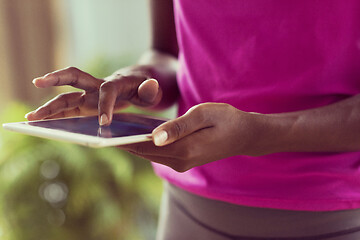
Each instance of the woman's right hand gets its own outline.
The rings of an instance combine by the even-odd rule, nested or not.
[[[53,86],[58,86],[69,85],[85,91],[79,92],[72,92],[60,94],[37,109],[29,113],[25,116],[29,121],[36,120],[60,118],[66,117],[98,115],[100,125],[107,125],[111,124],[113,112],[126,107],[131,104],[143,107],[151,107],[157,105],[160,101],[162,97],[162,91],[158,83],[155,79],[150,78],[151,72],[147,66],[138,65],[125,68],[104,79],[98,79],[76,68],[71,67],[53,72],[37,78],[33,80],[34,85],[39,88],[45,88]]]

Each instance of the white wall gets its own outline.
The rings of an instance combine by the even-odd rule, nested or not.
[[[124,62],[124,59],[130,63],[134,62],[149,44],[149,22],[148,5],[147,0],[66,0],[66,7],[68,10],[68,24],[70,25],[69,54],[69,64],[80,67],[85,66],[90,61],[99,56],[111,59],[118,59]]]

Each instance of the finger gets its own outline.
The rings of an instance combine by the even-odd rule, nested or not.
[[[152,133],[153,141],[156,146],[164,146],[172,143],[182,138],[199,130],[213,126],[210,119],[208,117],[206,111],[203,110],[203,108],[198,107],[196,108],[191,108],[187,113],[180,117],[169,121],[165,123],[154,129]]]
[[[135,153],[142,155],[155,156],[167,157],[182,156],[181,151],[182,151],[180,146],[176,146],[170,145],[162,147],[155,146],[153,142],[149,141],[150,142],[144,142],[125,145],[118,146],[118,148]]]
[[[131,153],[131,154],[144,159],[152,162],[161,164],[169,167],[177,171],[181,172],[181,166],[179,163],[179,159],[166,157],[158,156],[143,155],[130,151],[127,152]]]
[[[201,143],[202,145],[211,143],[214,139],[210,136],[214,135],[210,132],[213,128],[207,128],[195,132],[188,136],[180,139],[174,143],[164,146],[160,147],[155,145],[152,141],[130,144],[118,146],[118,148],[128,151],[134,152],[141,155],[154,156],[158,156],[171,158],[184,159],[191,159],[197,156],[200,149],[198,144],[193,143]]]
[[[115,105],[117,97],[117,94],[116,83],[111,81],[107,81],[109,82],[104,82],[101,86],[99,92],[99,101],[98,105],[99,115],[99,122],[100,126],[108,126],[112,122],[112,118]]]
[[[177,171],[182,172],[187,170],[199,164],[199,158],[205,158],[209,160],[209,162],[215,159],[220,159],[219,156],[214,156],[217,154],[205,154],[209,151],[206,146],[212,146],[214,139],[214,134],[213,132],[214,128],[207,128],[196,132],[187,137],[181,139],[172,144],[166,146],[160,147],[155,146],[152,142],[148,142],[133,144],[118,146],[118,148],[125,150],[134,154],[138,156],[143,157],[149,160],[163,164],[168,166],[172,168]],[[204,149],[206,149],[206,153],[203,153]],[[171,161],[172,159],[176,159],[176,161]],[[202,143],[200,144],[193,144],[195,143]],[[162,158],[165,161],[161,161]]]
[[[44,118],[47,119],[55,119],[62,118],[75,117],[82,116],[81,113],[80,109],[77,106],[76,108],[69,110],[61,112],[51,116]]]
[[[42,77],[35,78],[33,81],[34,85],[39,88],[44,88],[52,86],[58,86],[69,85],[89,92],[97,90],[103,82],[103,80],[95,78],[89,74],[82,71],[74,67],[70,67],[50,73],[49,73]]]
[[[138,97],[141,103],[146,103],[152,105],[156,105],[161,99],[161,91],[157,80],[155,79],[147,79],[149,80],[145,80],[143,83],[142,82],[138,88]]]
[[[160,101],[161,97],[161,93],[158,82],[154,79],[150,79],[146,80],[146,78],[141,76],[142,77],[136,76],[123,76],[123,78],[112,81],[117,92],[117,100],[123,100],[128,101],[133,104],[139,106],[145,107],[154,105],[155,103]]]
[[[112,117],[115,105],[117,101],[128,101],[136,105],[141,106],[147,106],[154,105],[154,103],[159,102],[161,98],[158,82],[154,79],[146,80],[139,85],[139,82],[143,81],[143,78],[135,77],[136,76],[130,77],[127,76],[113,81],[107,81],[101,84],[99,92],[99,102],[98,106],[99,112],[99,125],[104,126],[110,125],[112,121]]]
[[[64,111],[72,109],[82,104],[83,98],[82,99],[83,93],[81,92],[73,92],[71,93],[61,94],[46,103],[45,104],[34,111],[29,113],[25,116],[29,121],[44,119],[51,116],[55,115]]]
[[[129,151],[129,153],[144,159],[152,162],[161,164],[169,167],[178,172],[184,172],[190,169],[195,166],[197,166],[194,164],[184,164],[183,162],[176,158],[172,158],[166,157],[157,156],[143,155],[139,154]]]
[[[98,130],[98,136],[100,137],[107,138],[111,138],[112,136],[112,132],[110,128],[108,127],[99,127]]]
[[[144,107],[148,107],[157,105],[161,100],[162,96],[162,91],[158,83],[155,79],[148,79],[143,82],[138,86],[136,94],[133,95],[128,101],[133,104],[137,106]]]

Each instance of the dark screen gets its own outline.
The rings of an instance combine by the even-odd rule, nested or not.
[[[124,114],[113,114],[113,120],[110,126],[103,127],[105,126],[100,127],[98,123],[98,116],[88,117],[84,117],[64,119],[50,120],[41,121],[37,122],[30,122],[24,123],[29,125],[60,130],[88,135],[93,136],[97,136],[106,138],[119,137],[143,134],[148,134],[152,132],[152,130],[161,124],[166,121],[146,117],[142,117],[137,115],[129,114],[124,113]]]

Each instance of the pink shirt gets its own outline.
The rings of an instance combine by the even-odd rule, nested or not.
[[[360,0],[328,0],[324,1],[300,0],[174,0],[176,25],[180,50],[179,58],[180,68],[178,75],[178,83],[181,94],[179,105],[179,115],[185,113],[190,107],[203,102],[218,102],[227,103],[243,111],[266,113],[280,113],[324,106],[360,93]],[[360,208],[360,151],[346,153],[279,153],[259,157],[235,156],[194,168],[184,173],[179,173],[165,166],[155,164],[155,170],[158,175],[181,188],[199,195],[232,203],[249,206],[296,210],[321,211]]]

